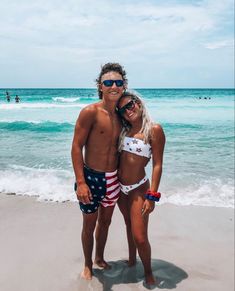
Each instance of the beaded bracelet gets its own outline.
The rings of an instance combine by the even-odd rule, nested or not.
[[[161,194],[160,192],[156,192],[149,189],[149,191],[148,189],[145,195],[145,198],[149,200],[158,202],[160,200]]]

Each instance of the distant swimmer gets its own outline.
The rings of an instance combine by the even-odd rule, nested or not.
[[[10,92],[6,91],[6,98],[8,102],[10,102],[10,98],[11,98],[9,93]]]
[[[203,97],[204,100],[208,100],[207,99],[211,100],[211,97]],[[202,97],[198,97],[198,99],[202,99]]]
[[[16,95],[15,100],[16,103],[19,103],[20,99],[18,95]]]

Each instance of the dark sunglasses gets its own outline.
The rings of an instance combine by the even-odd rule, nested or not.
[[[122,80],[105,80],[101,83],[103,84],[107,87],[112,87],[115,82],[115,84],[118,88],[119,87],[120,87],[124,85],[124,81]]]
[[[135,102],[134,100],[130,100],[127,104],[122,107],[118,109],[118,112],[120,115],[124,115],[127,109],[128,110],[133,110],[135,106]]]

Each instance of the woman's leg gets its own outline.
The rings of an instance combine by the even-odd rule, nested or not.
[[[133,237],[138,250],[139,255],[143,264],[144,268],[146,283],[149,284],[154,284],[157,282],[154,278],[152,273],[151,262],[151,248],[148,239],[148,221],[149,215],[142,216],[142,209],[144,201],[144,194],[149,186],[147,182],[129,193],[130,204],[130,208],[131,224]]]
[[[128,195],[121,193],[120,197],[117,202],[120,210],[123,216],[126,226],[126,232],[127,236],[128,244],[129,255],[128,266],[132,266],[135,265],[136,261],[136,247],[134,242],[132,233],[131,228],[131,224],[129,207],[128,202]]]

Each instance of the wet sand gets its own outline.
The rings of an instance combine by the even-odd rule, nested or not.
[[[127,257],[127,246],[124,222],[118,208],[115,209],[105,252],[105,258],[112,266],[112,270],[102,270],[95,267],[93,279],[88,282],[80,278],[80,274],[83,268],[83,256],[80,237],[82,222],[82,216],[77,203],[53,203],[39,202],[33,197],[0,194],[0,290],[7,291],[67,291],[100,290],[104,291],[113,290],[148,290],[143,281],[144,277],[142,265],[139,259],[135,267],[128,268],[124,261]],[[152,289],[156,290],[161,289],[169,290],[177,288],[178,291],[234,291],[234,210],[229,208],[220,208],[189,206],[182,207],[166,204],[156,207],[150,218],[149,231],[149,236],[152,249],[152,263],[154,275],[158,278],[159,284]]]

